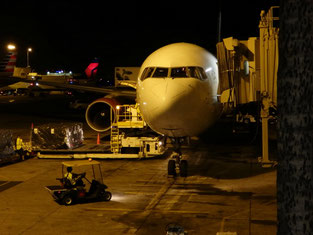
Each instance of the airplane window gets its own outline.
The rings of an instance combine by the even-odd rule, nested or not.
[[[173,78],[185,78],[189,77],[194,78],[201,80],[203,80],[207,79],[207,75],[202,67],[190,66],[188,67],[179,67],[171,68],[170,73],[170,77]],[[169,68],[165,68],[157,67],[158,68],[152,67],[148,67],[146,68],[145,68],[140,78],[142,81],[150,77],[157,78],[163,78],[168,77]]]
[[[207,77],[206,73],[205,73],[203,68],[194,66],[191,66],[187,67],[173,68],[171,73],[172,77],[188,77],[195,78],[201,80],[205,80]]]
[[[188,73],[190,77],[200,79],[200,78],[199,69],[198,71],[197,67],[188,67]]]
[[[181,78],[188,77],[187,74],[187,68],[185,67],[180,67],[176,68],[172,68],[171,71],[171,76],[169,77],[175,78],[179,77]]]
[[[205,73],[203,68],[199,67],[188,67],[188,73],[190,77],[196,78],[200,80],[204,80],[208,78],[207,77],[206,73]]]
[[[168,68],[156,68],[155,71],[156,72],[154,72],[152,77],[157,78],[161,78],[168,77]]]
[[[145,68],[142,74],[141,79],[142,81],[146,79],[147,78],[151,77],[152,73],[154,70],[154,68],[152,67],[149,67]]]
[[[208,78],[203,68],[199,67],[196,68],[199,70],[200,75],[200,79],[203,80],[207,79]]]

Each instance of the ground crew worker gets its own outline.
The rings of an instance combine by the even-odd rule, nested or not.
[[[76,183],[76,179],[75,181],[72,171],[72,167],[67,167],[67,172],[64,176],[65,179],[68,180],[68,181],[73,187]]]
[[[16,140],[16,151],[19,155],[22,161],[23,159],[24,161],[24,153],[23,146],[23,142],[22,137],[21,139],[19,135]]]
[[[65,185],[69,186],[67,187],[72,187],[74,186],[78,188],[83,189],[85,185],[84,184],[82,180],[83,177],[85,177],[86,173],[78,174],[72,173],[72,167],[67,167],[67,172],[64,176],[65,180],[66,178]]]

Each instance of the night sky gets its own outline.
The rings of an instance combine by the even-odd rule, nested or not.
[[[191,1],[95,1],[37,1],[33,0],[23,1],[2,0],[0,10],[0,55],[4,54],[7,43],[14,42],[17,46],[19,55],[17,66],[26,66],[26,47],[32,47],[33,51],[30,56],[30,64],[35,70],[43,72],[47,70],[60,69],[70,70],[81,73],[91,60],[95,57],[99,58],[103,70],[110,74],[115,66],[140,66],[146,57],[155,50],[170,43],[179,42],[187,42],[194,43],[207,49],[215,54],[215,45],[217,41],[217,21],[220,4],[218,0],[202,1],[195,0]],[[259,17],[261,9],[268,10],[271,5],[279,5],[279,0],[264,0],[260,1],[246,0],[230,1],[222,0],[222,39],[230,36],[244,40],[249,37],[258,36],[258,27]]]

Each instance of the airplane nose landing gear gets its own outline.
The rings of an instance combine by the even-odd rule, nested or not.
[[[178,154],[174,152],[171,157],[171,158],[168,162],[168,175],[172,176],[176,176],[178,171],[181,177],[187,177],[188,169],[188,164],[187,160],[183,159],[183,156]]]
[[[183,156],[180,149],[181,149],[181,145],[184,140],[184,138],[174,138],[172,139],[172,143],[174,146],[174,150],[168,162],[168,175],[171,176],[176,176],[178,171],[181,177],[187,177],[188,169],[188,163],[186,159],[183,159]]]

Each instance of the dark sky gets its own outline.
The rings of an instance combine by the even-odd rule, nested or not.
[[[163,0],[153,1],[96,1],[69,1],[64,0],[46,1],[38,1],[34,0],[22,1],[2,0],[0,11],[0,42],[1,54],[3,54],[6,45],[9,41],[17,44],[19,54],[18,66],[26,66],[26,48],[30,46],[33,50],[30,61],[33,68],[43,71],[49,69],[68,69],[78,72],[82,71],[94,57],[99,57],[102,65],[105,69],[110,70],[115,66],[140,66],[144,59],[152,52],[162,46],[175,42],[188,42],[198,44],[215,54],[215,46],[217,38],[217,22],[219,7],[219,0],[200,1],[196,0],[190,1]],[[222,7],[222,38],[231,36],[244,40],[251,36],[258,36],[258,28],[259,16],[262,9],[268,10],[271,5],[279,5],[279,0],[264,0],[260,1],[246,0],[229,1],[223,0]]]

